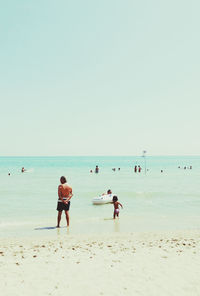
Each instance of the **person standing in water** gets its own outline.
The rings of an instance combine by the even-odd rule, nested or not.
[[[99,173],[99,169],[98,164],[97,166],[96,164],[95,173]]]
[[[113,201],[112,202],[114,206],[113,220],[114,219],[117,217],[115,216],[119,217],[119,205],[122,209],[123,208],[122,204],[119,202],[118,201],[118,197],[117,196],[113,196]]]
[[[60,183],[61,183],[58,187],[58,198],[57,209],[58,213],[57,220],[57,227],[60,227],[60,223],[63,209],[65,211],[67,226],[69,226],[69,214],[70,204],[70,200],[73,195],[72,193],[72,189],[67,183],[66,177],[62,176],[60,179]]]

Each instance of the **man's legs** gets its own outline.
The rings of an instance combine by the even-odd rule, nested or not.
[[[57,227],[60,227],[60,223],[62,214],[62,211],[60,211],[58,212],[57,223]]]
[[[66,218],[67,224],[68,227],[69,225],[69,212],[67,211],[65,211]]]

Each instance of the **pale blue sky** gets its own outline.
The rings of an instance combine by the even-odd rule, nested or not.
[[[200,107],[200,40],[199,36],[200,26],[200,1],[170,0],[166,1],[156,0],[130,1],[132,0],[72,0],[8,0],[0,2],[0,77],[0,130],[1,136],[0,155],[140,155],[142,150],[146,149],[150,155],[199,154],[200,144],[198,129],[200,125],[199,111]]]

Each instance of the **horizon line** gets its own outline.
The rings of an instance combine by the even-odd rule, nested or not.
[[[0,155],[0,157],[143,157],[142,153],[141,155]],[[146,157],[168,157],[177,156],[181,157],[188,156],[200,156],[200,154],[154,154],[156,155],[149,154],[149,156],[147,152]]]

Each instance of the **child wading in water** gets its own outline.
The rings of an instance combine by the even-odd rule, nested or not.
[[[119,206],[120,204],[121,208],[123,208],[122,204],[119,202],[118,201],[118,197],[117,196],[113,196],[113,201],[112,202],[114,206],[114,211],[113,218],[114,220],[116,216],[119,217]]]

